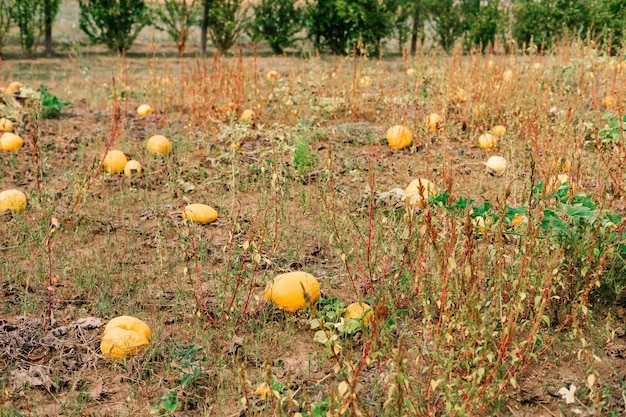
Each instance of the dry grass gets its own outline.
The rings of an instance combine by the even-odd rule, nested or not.
[[[586,415],[624,413],[624,310],[618,296],[624,287],[622,245],[624,135],[620,122],[610,139],[604,125],[623,118],[625,80],[619,61],[587,48],[562,48],[553,56],[424,56],[403,60],[371,60],[364,57],[313,59],[235,57],[228,59],[113,58],[90,55],[52,61],[6,61],[2,68],[5,79],[18,79],[35,88],[41,83],[74,104],[57,120],[38,120],[26,109],[14,116],[27,146],[17,154],[0,154],[0,189],[19,188],[29,195],[28,211],[1,217],[0,415],[147,415],[158,412],[191,415],[510,415],[570,415],[576,408]],[[261,301],[264,286],[275,274],[303,269],[319,277],[323,297],[313,311],[288,316]],[[154,337],[149,351],[122,363],[112,363],[98,353],[101,324],[118,315],[135,315],[151,325]],[[412,212],[389,189],[403,188],[414,177],[430,178],[442,193],[424,211]],[[134,179],[100,173],[97,167],[107,147],[121,150],[144,165],[145,175]],[[344,305],[364,299],[376,310],[371,326],[359,332],[340,319]],[[220,220],[208,226],[184,223],[180,209],[189,202],[206,203],[218,209]],[[414,133],[414,146],[401,152],[388,149],[383,133],[394,124],[404,124]],[[145,149],[146,138],[158,132],[172,139],[175,148],[166,158],[152,158]],[[476,138],[499,123],[508,129],[495,152],[479,150]],[[493,153],[508,159],[507,171],[500,177],[487,176],[483,163]],[[430,134],[424,121],[432,111],[444,116],[442,131]],[[566,404],[557,391],[572,384],[578,388],[575,404]],[[256,127],[238,123],[238,115],[248,107],[257,113]],[[570,162],[567,187],[546,186]],[[133,111],[140,103],[151,103],[155,115],[141,120]],[[281,73],[276,83],[264,78],[270,68]],[[611,109],[602,105],[607,94],[617,98]],[[512,226],[514,214],[524,215],[528,221]],[[272,387],[266,398],[254,391],[259,387]]]

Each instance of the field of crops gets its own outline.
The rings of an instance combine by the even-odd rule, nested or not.
[[[11,60],[0,63],[0,127],[7,131],[0,140],[0,191],[19,190],[27,203],[0,195],[0,252],[0,416],[123,415],[236,416],[570,416],[624,416],[626,381],[626,240],[624,234],[626,62],[588,47],[562,47],[551,55],[419,54],[411,58],[379,59],[363,56],[298,58],[241,56],[214,58],[111,57],[97,54],[44,60]],[[132,316],[149,326],[137,328],[111,342],[103,328],[117,316]],[[207,205],[215,210],[202,218],[197,205]],[[113,161],[114,150],[123,152],[125,160]]]

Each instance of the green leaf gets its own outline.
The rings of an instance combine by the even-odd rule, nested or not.
[[[573,205],[564,204],[565,211],[568,216],[575,220],[583,220],[588,223],[593,223],[598,217],[598,210],[593,210],[585,206]]]

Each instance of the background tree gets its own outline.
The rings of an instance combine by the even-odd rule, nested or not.
[[[191,28],[201,22],[197,0],[165,0],[162,6],[155,7],[155,12],[159,20],[158,29],[166,31],[172,40],[176,42],[178,49],[180,55],[184,54],[185,49]]]
[[[242,7],[242,0],[221,0],[212,4],[212,6],[209,12],[208,29],[211,39],[220,54],[226,53],[235,43],[245,28],[248,21],[245,15],[245,11]]]
[[[9,8],[12,19],[19,29],[20,46],[26,55],[31,55],[39,41],[44,23],[44,2],[41,0],[15,0]]]
[[[250,35],[255,42],[262,39],[266,40],[275,54],[282,54],[285,48],[291,46],[295,40],[294,36],[302,27],[302,9],[296,5],[297,0],[262,0],[257,5],[253,6],[254,16],[249,29]]]
[[[14,0],[0,0],[0,58],[2,55],[2,49],[6,36],[11,28],[11,16],[10,11],[13,1]]]
[[[306,25],[308,29],[309,37],[313,39],[316,47],[328,47],[333,54],[346,54],[355,43],[361,40],[368,49],[375,53],[380,49],[383,39],[391,35],[394,27],[395,12],[398,4],[397,0],[319,0],[307,2],[306,15]]]
[[[610,43],[609,47],[611,54],[616,54],[619,48],[624,47],[626,31],[626,0],[600,0],[592,3],[593,28],[595,36],[599,36],[600,42],[604,44]]]
[[[214,0],[202,0],[202,9],[201,32],[201,55],[204,56],[206,55],[209,24],[210,16],[210,11]]]
[[[515,0],[513,7],[513,35],[520,45],[524,43],[528,45],[531,41],[540,46],[549,47],[564,36],[565,31],[574,36],[580,35],[584,36],[587,29],[591,26],[592,20],[590,2],[595,0],[545,0],[538,2],[531,0]]]
[[[80,11],[79,26],[94,44],[105,44],[110,50],[122,53],[129,49],[143,27],[151,23],[151,13],[143,0],[79,0]]]
[[[499,0],[488,0],[486,3],[480,2],[466,12],[470,13],[466,18],[466,43],[467,49],[474,47],[480,47],[482,52],[495,42],[496,36],[500,30],[500,23],[502,20],[502,14],[499,8]]]
[[[57,14],[59,9],[60,0],[43,0],[44,20],[44,34],[45,55],[49,57],[53,55],[52,32],[52,25]]]
[[[427,18],[427,6],[428,8],[427,0],[414,0],[410,2],[412,20],[410,51],[411,55],[415,55],[417,50],[417,43],[419,37],[423,44],[425,37],[424,25]]]

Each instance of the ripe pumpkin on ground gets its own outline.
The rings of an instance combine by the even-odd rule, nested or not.
[[[13,124],[11,120],[4,118],[0,118],[0,132],[12,132],[13,130]]]
[[[101,352],[108,357],[116,360],[121,359],[128,355],[133,355],[141,352],[149,346],[151,337],[151,328],[144,322],[131,316],[120,316],[111,320],[105,327],[101,343]]]
[[[268,284],[265,290],[264,297],[264,301],[270,301],[277,307],[288,312],[294,312],[312,305],[317,301],[320,295],[319,282],[314,276],[305,272],[299,271],[277,275],[273,281]]]
[[[218,214],[216,210],[208,205],[202,204],[188,204],[185,208],[182,214],[183,219],[189,220],[198,223],[209,223],[214,221],[218,219]]]
[[[130,177],[134,175],[140,175],[142,172],[142,167],[140,163],[135,160],[131,160],[126,163],[126,164],[124,168],[124,174],[126,177]]]
[[[427,117],[427,121],[426,122],[428,130],[432,133],[437,133],[440,131],[442,122],[443,122],[443,118],[438,114],[436,113],[432,113]]]
[[[484,133],[479,137],[478,142],[480,148],[484,150],[492,150],[496,148],[498,144],[498,137],[492,134],[488,133]]]
[[[18,190],[14,189],[9,189],[11,190],[6,190],[0,193],[0,213],[4,212],[8,210],[15,212],[21,212],[25,210],[27,203],[25,194]]]
[[[112,174],[123,172],[125,167],[127,163],[127,158],[125,154],[121,151],[117,150],[110,150],[107,154],[104,159],[103,164],[105,171]]]
[[[23,140],[21,137],[10,132],[4,132],[0,137],[0,149],[9,152],[16,151],[22,148],[23,144]]]
[[[165,137],[161,135],[155,135],[150,137],[147,143],[147,148],[150,153],[155,156],[164,155],[168,154],[171,150],[172,146],[170,141]]]
[[[137,112],[138,116],[142,118],[152,114],[153,111],[151,107],[147,104],[142,104],[137,108]]]
[[[345,318],[361,320],[359,321],[364,325],[368,325],[370,321],[373,316],[373,310],[371,306],[366,303],[355,302],[347,306],[345,315],[344,316]]]
[[[401,125],[397,125],[388,129],[386,135],[389,147],[393,149],[403,149],[410,146],[412,143],[412,135],[409,129]]]
[[[404,190],[406,196],[406,200],[410,206],[418,205],[422,208],[426,206],[429,198],[437,194],[437,189],[435,185],[430,181],[426,179],[422,178],[417,178],[410,182],[408,186]]]
[[[240,117],[240,121],[244,123],[253,123],[255,119],[255,114],[253,110],[249,109],[245,109],[242,113]]]

